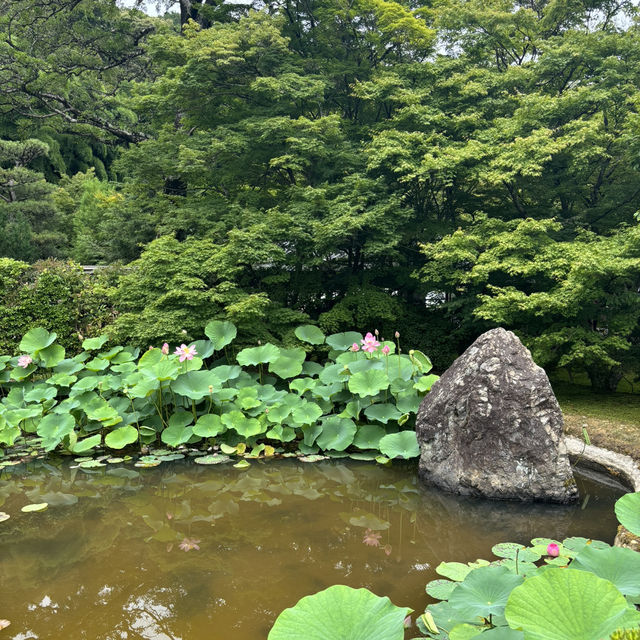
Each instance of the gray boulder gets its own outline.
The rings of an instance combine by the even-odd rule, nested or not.
[[[482,334],[452,365],[433,386],[422,402],[417,415],[416,430],[421,452],[419,467],[420,476],[426,482],[455,493],[497,499],[568,503],[577,499],[578,493],[564,441],[562,414],[544,370],[534,363],[529,352],[512,332],[499,328]]]

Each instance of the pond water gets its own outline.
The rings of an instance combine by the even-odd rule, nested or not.
[[[247,471],[224,466],[204,467],[181,461],[146,470],[121,466],[87,471],[43,463],[11,468],[0,475],[0,509],[12,516],[0,525],[0,617],[12,621],[0,637],[15,640],[63,638],[99,640],[133,639],[176,640],[264,640],[277,615],[300,598],[336,583],[366,587],[420,613],[429,601],[423,588],[440,562],[491,558],[490,547],[501,540],[527,543],[535,536],[563,537],[579,535],[612,541],[616,525],[612,504],[621,492],[579,480],[587,504],[572,506],[502,503],[461,498],[420,486],[413,463],[384,468],[374,464],[338,461],[307,464],[293,460],[253,463]],[[48,511],[22,514],[22,505],[48,501]]]

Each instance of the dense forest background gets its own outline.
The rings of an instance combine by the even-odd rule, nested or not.
[[[13,350],[23,332],[38,324],[57,331],[68,347],[79,346],[78,337],[108,331],[116,340],[142,346],[200,338],[207,319],[232,319],[246,343],[268,340],[291,343],[296,325],[316,321],[326,332],[378,329],[384,338],[399,330],[401,344],[426,350],[441,371],[481,332],[499,324],[517,332],[543,367],[587,375],[595,389],[614,389],[622,376],[635,377],[640,369],[640,31],[634,3],[621,0],[287,0],[236,3],[211,0],[151,5],[162,17],[150,17],[139,7],[121,8],[111,0],[0,0],[0,351]],[[106,266],[86,277],[78,264]]]

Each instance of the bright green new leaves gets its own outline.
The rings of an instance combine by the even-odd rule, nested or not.
[[[162,431],[161,440],[170,446],[176,447],[187,442],[193,435],[193,429],[190,425],[193,420],[193,415],[185,411],[178,411],[172,415],[169,421],[169,426]]]
[[[280,355],[280,349],[273,344],[267,343],[267,344],[256,347],[244,349],[238,353],[236,358],[239,364],[243,366],[255,365],[272,362],[278,359]]]
[[[266,427],[261,422],[254,418],[247,418],[241,411],[233,410],[231,412],[223,414],[221,417],[222,424],[229,429],[233,429],[240,435],[246,438],[257,435],[266,431]]]
[[[46,329],[40,328],[34,328],[27,332],[22,339],[19,345],[20,350],[31,354],[37,356],[40,351],[53,344],[57,336],[56,333],[49,333]]]
[[[43,438],[43,448],[47,451],[53,450],[62,441],[64,437],[70,434],[74,430],[75,424],[75,420],[71,414],[50,414],[43,417],[39,423],[37,429],[37,434]]]
[[[357,429],[356,425],[352,420],[335,416],[332,416],[322,421],[322,432],[316,440],[318,446],[325,450],[343,451],[353,442]]]
[[[615,505],[615,512],[618,519],[621,524],[634,535],[640,536],[640,492],[636,492],[627,494],[618,499]]]
[[[37,355],[43,367],[48,368],[53,368],[62,362],[65,357],[65,349],[61,346],[57,344],[52,344],[47,347],[39,351]]]
[[[112,431],[105,436],[105,443],[109,448],[116,449],[121,449],[128,445],[137,441],[139,437],[137,429],[131,426],[123,426]]]
[[[296,328],[295,330],[295,334],[298,339],[309,344],[316,345],[324,343],[325,337],[322,331],[317,327],[313,325],[304,325]]]
[[[321,408],[317,404],[309,402],[305,402],[296,406],[295,407],[292,412],[292,417],[297,425],[301,425],[314,424],[319,419],[323,412]]]
[[[412,610],[393,605],[389,599],[378,597],[366,589],[355,589],[342,585],[335,585],[323,591],[303,598],[292,608],[284,610],[277,619],[268,636],[268,640],[335,640],[339,638],[347,640],[403,640],[404,634],[403,621]]]
[[[227,345],[231,343],[235,338],[237,334],[237,330],[233,323],[226,321],[221,321],[213,320],[207,324],[204,330],[205,335],[210,339],[216,351],[222,350]]]
[[[389,384],[389,380],[386,373],[382,370],[378,369],[374,369],[356,373],[349,378],[348,387],[350,391],[362,397],[375,396],[381,391],[388,388]]]
[[[640,623],[640,613],[630,611],[627,601],[612,583],[588,572],[571,569],[550,569],[537,576],[528,579],[520,586],[514,589],[507,603],[505,615],[510,627],[523,630],[525,640],[600,640],[609,636],[614,630],[623,626],[635,626]]]
[[[418,444],[416,435],[414,431],[402,431],[397,433],[385,435],[379,442],[379,448],[382,454],[391,459],[398,457],[406,459],[416,457],[420,455],[420,449]]]
[[[503,615],[507,600],[512,590],[523,582],[523,577],[515,574],[505,567],[497,566],[487,566],[478,568],[470,572],[465,578],[452,592],[448,600],[450,605],[457,611],[462,619],[478,619],[478,621],[491,615]]]

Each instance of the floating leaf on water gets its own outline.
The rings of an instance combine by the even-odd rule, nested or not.
[[[458,585],[458,583],[450,580],[441,579],[437,579],[429,582],[426,586],[426,593],[432,597],[441,600],[445,600],[449,598],[452,592]]]
[[[220,454],[213,454],[194,458],[195,464],[206,465],[212,465],[230,462],[231,460],[229,456]]]
[[[142,456],[135,462],[134,466],[140,468],[149,468],[159,466],[163,461],[159,458],[154,456],[150,456]]]
[[[626,494],[618,499],[615,505],[615,512],[618,519],[621,524],[634,535],[640,536],[640,492]]]
[[[48,506],[48,503],[44,502],[40,503],[29,504],[22,507],[20,511],[27,513],[34,512],[38,512],[46,510]]]
[[[373,451],[370,452],[364,451],[360,452],[355,452],[348,455],[351,459],[363,461],[371,461],[376,459],[379,455],[378,453]]]
[[[236,468],[241,469],[245,469],[251,466],[249,462],[246,460],[241,460],[232,466]]]
[[[0,619],[0,630],[1,630],[7,627],[11,624],[9,620],[5,619]]]
[[[164,454],[162,456],[158,456],[159,459],[163,462],[178,460],[186,458],[184,454],[180,453],[172,452],[174,453]]]
[[[98,460],[87,460],[89,461],[84,461],[78,464],[78,468],[79,467],[83,469],[90,469],[102,467],[106,466],[105,464]]]
[[[238,449],[234,446],[229,445],[223,442],[220,446],[221,451],[225,454],[229,455],[236,454]]]
[[[9,519],[10,517],[10,515],[5,512],[0,512],[0,522],[3,522]],[[2,628],[1,626],[0,628]]]
[[[116,457],[112,457],[114,458],[107,458],[106,461],[107,463],[112,464],[117,464],[123,462],[124,462],[124,458]]]
[[[313,455],[300,456],[299,459],[300,461],[308,463],[322,461],[320,460],[325,460],[329,457],[323,455],[311,454]]]

